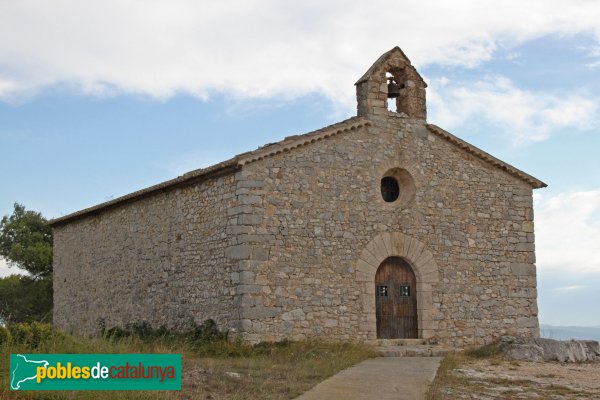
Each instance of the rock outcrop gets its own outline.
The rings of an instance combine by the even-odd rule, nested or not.
[[[504,354],[508,357],[517,360],[522,360],[539,362],[548,361],[571,362],[569,363],[592,361],[600,361],[600,346],[598,341],[588,340],[575,340],[565,341],[541,338],[521,338],[507,337],[502,339],[500,343]]]

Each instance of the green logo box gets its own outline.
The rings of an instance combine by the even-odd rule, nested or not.
[[[10,390],[181,390],[181,355],[177,354],[10,354]]]

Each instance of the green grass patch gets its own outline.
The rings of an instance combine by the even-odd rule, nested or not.
[[[306,391],[316,384],[339,371],[375,355],[372,347],[354,343],[336,343],[316,341],[265,343],[253,346],[239,342],[230,342],[205,324],[183,333],[171,332],[165,329],[154,330],[147,326],[138,325],[105,331],[103,336],[83,338],[56,331],[47,325],[9,327],[7,339],[0,342],[0,399],[50,399],[193,399],[291,399]],[[9,353],[174,353],[182,355],[183,369],[183,388],[181,392],[133,392],[121,391],[99,392],[95,391],[65,392],[17,392],[9,390]]]

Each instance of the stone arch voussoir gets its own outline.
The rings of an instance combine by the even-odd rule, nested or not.
[[[433,305],[433,286],[439,282],[439,271],[433,255],[421,241],[400,232],[386,232],[376,236],[367,244],[358,257],[355,270],[356,281],[363,283],[363,312],[367,338],[376,339],[375,289],[374,282],[376,271],[384,260],[389,257],[401,257],[408,261],[414,270],[417,282],[417,298],[419,338],[428,339],[434,337],[438,322],[433,319],[434,314]]]

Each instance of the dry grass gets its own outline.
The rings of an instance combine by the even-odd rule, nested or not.
[[[451,353],[447,353],[443,358],[438,369],[436,376],[431,385],[427,393],[427,400],[440,400],[444,398],[442,395],[446,388],[460,384],[463,385],[469,384],[467,380],[463,378],[459,378],[452,374],[452,372],[461,365],[461,360],[463,356]]]
[[[101,338],[83,339],[61,334],[57,334],[33,348],[23,345],[0,345],[0,399],[128,399],[291,399],[304,392],[331,375],[360,361],[374,356],[374,350],[368,346],[350,343],[328,343],[315,341],[291,342],[254,346],[221,341],[200,345],[177,341],[163,341],[159,340],[145,341],[135,338],[126,338],[116,341]],[[133,353],[173,353],[182,354],[183,366],[183,387],[181,391],[171,392],[85,391],[75,392],[27,392],[9,391],[9,353]],[[233,376],[227,372],[239,373],[239,377]]]
[[[580,364],[576,366],[571,364],[519,362],[505,359],[491,346],[485,348],[472,350],[459,354],[447,354],[443,359],[435,379],[428,392],[427,400],[435,400],[450,399],[454,400],[480,398],[504,400],[515,399],[600,399],[600,376],[598,364]]]

